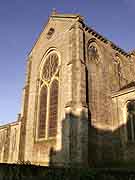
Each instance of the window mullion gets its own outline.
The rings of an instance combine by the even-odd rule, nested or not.
[[[47,110],[46,123],[46,132],[45,136],[46,140],[48,137],[48,132],[49,118],[49,111],[50,101],[49,103],[50,95],[50,86],[48,86],[48,90],[47,101]]]

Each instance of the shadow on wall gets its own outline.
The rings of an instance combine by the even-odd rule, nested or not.
[[[80,117],[79,117],[75,115],[72,113],[66,114],[66,118],[62,121],[62,146],[61,151],[56,151],[52,148],[50,151],[50,166],[62,165],[67,166],[85,166],[96,167],[105,164],[113,162],[118,161],[124,162],[124,160],[131,161],[129,160],[135,161],[135,144],[134,144],[130,142],[123,142],[125,141],[121,139],[125,133],[125,129],[126,129],[128,123],[118,128],[114,131],[101,129],[96,128],[91,125],[90,118],[90,112],[89,115],[89,121],[84,112],[83,111]]]
[[[62,124],[62,147],[60,151],[56,151],[52,148],[50,151],[50,166],[55,165],[62,165],[66,166],[78,164],[86,164],[86,163],[88,159],[88,155],[87,151],[88,145],[88,119],[85,115],[85,112],[83,112],[79,115],[81,116],[77,116],[70,112],[71,113],[67,113],[65,119],[63,119]]]

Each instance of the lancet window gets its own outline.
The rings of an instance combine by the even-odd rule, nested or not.
[[[37,133],[38,139],[45,138],[51,138],[56,136],[57,134],[57,130],[58,110],[58,103],[59,83],[59,58],[56,52],[51,52],[45,59],[44,64],[42,68],[40,78],[39,93],[38,113],[38,131]]]
[[[100,59],[98,50],[96,46],[92,44],[91,43],[88,47],[88,57],[89,61],[94,61],[92,62],[98,63]]]

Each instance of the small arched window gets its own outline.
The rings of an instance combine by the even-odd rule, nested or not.
[[[59,85],[58,87],[59,81],[59,58],[57,54],[58,53],[52,52],[45,57],[40,76],[40,79],[42,83],[39,88],[39,97],[38,116],[38,130],[37,135],[39,139],[42,138],[44,138],[55,137],[57,133],[57,128],[58,110],[58,91]]]
[[[127,135],[128,141],[135,141],[135,100],[131,100],[133,101],[129,101],[127,105]]]
[[[92,45],[88,48],[89,57],[91,60],[94,59],[98,59],[98,52],[96,47]]]
[[[96,63],[97,64],[98,64],[101,58],[100,55],[98,47],[96,43],[94,42],[90,42],[92,43],[88,44],[88,50],[87,48],[88,54],[88,60]]]

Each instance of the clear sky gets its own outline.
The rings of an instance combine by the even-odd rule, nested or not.
[[[17,114],[20,112],[21,102],[22,89],[24,85],[25,75],[25,67],[26,63],[27,55],[31,48],[34,42],[38,36],[43,26],[46,22],[53,8],[56,8],[57,11],[61,13],[78,13],[84,16],[86,19],[87,24],[106,37],[127,51],[135,49],[135,0],[0,0],[0,124],[11,122],[16,120]]]

